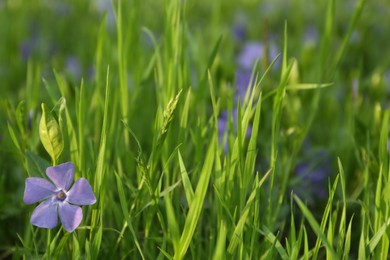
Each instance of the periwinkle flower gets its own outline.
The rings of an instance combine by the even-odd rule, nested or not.
[[[252,71],[254,65],[255,65],[256,60],[261,60],[265,58],[266,53],[265,46],[260,42],[248,42],[243,46],[243,50],[240,53],[237,59],[238,64],[241,69]],[[269,46],[269,51],[268,56],[269,60],[272,61],[278,55],[278,51],[275,45],[271,42]]]
[[[308,26],[310,27],[306,28],[304,35],[304,42],[306,45],[311,47],[316,45],[317,44],[319,40],[318,31],[315,26]]]
[[[244,25],[240,24],[236,24],[233,28],[233,33],[234,37],[238,40],[242,40],[246,39],[247,35],[246,28],[245,29]]]
[[[295,169],[295,174],[301,182],[295,188],[297,194],[307,199],[311,199],[322,200],[326,198],[327,194],[327,181],[330,176],[332,172],[329,159],[325,152],[321,151],[315,152],[313,151],[309,159],[298,164]]]
[[[358,99],[359,95],[359,80],[360,79],[357,78],[353,79],[352,84],[352,98],[355,103]]]
[[[390,139],[388,139],[387,146],[387,150],[390,155]],[[0,140],[1,140],[1,139],[0,138]]]
[[[218,134],[220,138],[221,139],[226,131],[227,131],[228,127],[228,111],[224,110],[220,115],[218,119]]]
[[[54,12],[56,15],[63,16],[69,16],[72,12],[72,6],[69,5],[69,3],[67,3],[60,1],[56,2],[54,1],[49,4],[51,4],[51,8]]]
[[[96,71],[94,66],[92,65],[90,65],[88,69],[88,78],[91,80],[93,80],[94,76],[95,78]]]
[[[36,54],[39,50],[40,44],[39,45],[40,39],[40,32],[39,27],[35,24],[31,24],[30,28],[29,29],[29,37],[25,39],[21,42],[20,49],[21,56],[22,60],[26,62],[32,55]]]
[[[245,45],[242,51],[238,57],[237,61],[240,67],[247,70],[251,70],[257,59],[261,59],[263,57],[264,53],[264,46],[259,42],[250,42],[246,44]]]
[[[37,227],[46,228],[53,228],[57,226],[59,217],[66,231],[73,232],[80,224],[83,217],[81,206],[86,205],[91,205],[96,202],[96,198],[88,181],[84,178],[79,179],[72,185],[74,178],[74,166],[72,162],[69,162],[46,168],[46,174],[53,183],[43,178],[31,177],[27,178],[23,199],[26,204],[31,204],[42,201],[35,209],[32,214],[30,222]]]
[[[78,58],[74,56],[69,56],[66,60],[66,69],[70,75],[73,79],[77,80],[80,78],[81,72],[81,66],[80,62]]]
[[[383,79],[385,83],[386,84],[388,89],[390,89],[390,70],[386,70],[388,71],[385,71],[383,75]]]
[[[239,98],[242,101],[240,102],[244,101],[245,96],[248,90],[248,88],[252,88],[253,84],[253,81],[251,85],[250,86],[251,77],[252,73],[248,71],[240,70],[239,69],[236,73],[236,93],[235,97],[237,102]]]
[[[115,26],[115,14],[110,0],[97,0],[96,2],[95,0],[95,5],[99,12],[102,14],[106,12],[107,12],[107,25],[109,29],[113,29]]]
[[[222,140],[222,139],[224,135],[228,130],[228,126],[229,118],[228,111],[222,111],[218,119],[218,133],[220,144]],[[235,108],[232,112],[232,116],[234,127],[234,132],[238,131],[237,130],[238,124],[238,110],[239,109]],[[250,124],[248,124],[247,130],[245,136],[247,138],[251,137],[252,132],[252,128]],[[225,152],[229,149],[228,148],[227,143],[224,148]]]
[[[327,194],[327,190],[326,181],[329,175],[329,171],[323,167],[319,166],[315,167],[311,166],[310,164],[305,162],[300,164],[296,168],[296,175],[302,178],[302,188],[308,192],[314,197],[320,199],[325,198]]]
[[[361,33],[359,32],[360,31],[354,30],[351,35],[350,42],[354,44],[359,44],[357,43],[361,42]]]
[[[33,47],[33,45],[30,40],[25,40],[27,41],[22,42],[20,49],[21,49],[21,54],[23,61],[27,61],[29,58],[31,54]]]

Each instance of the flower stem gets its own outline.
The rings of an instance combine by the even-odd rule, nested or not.
[[[48,229],[47,238],[47,259],[51,259],[50,245],[51,241],[51,229]]]

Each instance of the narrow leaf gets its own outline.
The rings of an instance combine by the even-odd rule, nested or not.
[[[338,257],[332,246],[325,235],[321,230],[320,226],[319,225],[312,214],[309,210],[299,198],[298,196],[294,195],[294,199],[297,203],[303,214],[308,221],[310,225],[314,231],[320,239],[325,246],[329,253],[333,260],[334,259],[338,259]]]
[[[179,163],[181,174],[183,185],[186,194],[186,198],[189,206],[190,207],[194,196],[194,192],[190,181],[188,175],[187,171],[184,164],[180,151],[178,151]]]

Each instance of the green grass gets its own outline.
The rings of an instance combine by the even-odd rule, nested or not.
[[[93,1],[5,1],[0,3],[0,72],[2,93],[0,102],[0,259],[69,259],[387,259],[389,254],[390,196],[390,173],[388,143],[389,126],[390,54],[387,50],[390,39],[390,5],[385,1],[289,1],[192,1],[115,0],[111,2],[112,13],[99,13]],[[26,177],[45,177],[45,168],[72,160],[76,169],[76,178],[85,177],[92,187],[98,201],[93,206],[83,206],[83,223],[71,234],[60,225],[50,231],[30,225],[31,214],[36,205],[25,205],[22,200]],[[267,53],[276,48],[280,54],[259,59],[252,70],[251,81],[253,85],[239,101],[235,100],[236,71],[241,71],[237,59],[246,42],[260,41]],[[68,57],[78,57],[80,76],[73,74]],[[238,39],[233,31],[240,25],[246,28],[246,39]],[[312,42],[305,41],[305,34],[311,26],[318,30]],[[322,170],[329,173],[317,187],[310,178],[319,178]],[[221,117],[227,110],[226,131],[221,131]],[[301,177],[299,171],[304,165],[312,177]],[[28,58],[23,51],[26,46],[30,48]]]

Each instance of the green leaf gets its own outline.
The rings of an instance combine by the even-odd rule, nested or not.
[[[352,224],[353,216],[352,216],[349,223],[345,239],[344,249],[343,254],[343,259],[349,259],[350,248],[351,244],[351,236]]]
[[[283,259],[290,259],[286,251],[283,247],[283,246],[279,241],[277,237],[265,226],[261,226],[263,227],[261,229],[257,229],[258,232],[265,236],[266,239],[271,243],[275,245],[275,247],[279,254],[282,260]]]
[[[134,240],[134,242],[139,252],[142,259],[146,259],[145,258],[140,245],[138,241],[138,239],[132,224],[132,220],[128,210],[127,205],[126,197],[120,176],[115,172],[114,172],[116,179],[117,187],[119,198],[119,200],[121,207],[124,219],[124,221],[126,221],[128,227],[131,233]]]
[[[320,239],[327,250],[327,253],[329,253],[332,259],[338,259],[337,255],[332,246],[332,245],[322,231],[319,225],[315,219],[313,215],[309,210],[299,198],[298,196],[294,195],[294,199],[298,205],[302,212],[304,216],[308,221],[313,230]]]
[[[325,84],[317,83],[298,83],[294,84],[290,84],[286,86],[286,89],[291,90],[307,90],[312,89],[323,88],[328,87],[333,85],[333,83],[323,83]]]
[[[373,253],[376,247],[381,240],[386,231],[386,230],[390,224],[390,217],[379,229],[375,235],[373,236],[369,242],[369,245],[370,253]]]
[[[270,174],[271,170],[269,170],[263,177],[262,179],[257,182],[256,186],[252,191],[246,203],[246,205],[240,218],[234,230],[233,236],[230,242],[227,250],[230,255],[233,255],[242,238],[243,233],[245,224],[248,218],[252,204],[255,202],[256,194],[257,192],[268,177],[269,173]]]
[[[50,166],[50,163],[42,158],[36,155],[32,152],[30,151],[26,151],[26,156],[25,154],[26,161],[26,165],[29,176],[40,176],[45,177],[45,174],[46,168]]]
[[[175,211],[172,204],[172,196],[166,195],[164,201],[165,201],[166,215],[170,232],[171,237],[175,253],[178,252],[179,248],[180,238],[180,234],[179,227],[177,219],[175,215]]]
[[[19,103],[16,109],[16,122],[20,132],[22,135],[22,137],[25,133],[25,127],[26,109],[26,103],[24,100],[20,102]]]
[[[192,239],[200,217],[209,183],[212,172],[216,151],[215,153],[216,145],[216,137],[214,134],[207,152],[203,167],[201,171],[199,179],[189,211],[187,216],[182,234],[180,240],[179,253],[178,251],[177,255],[175,251],[175,258],[182,259],[185,255]]]
[[[217,241],[213,257],[213,260],[224,259],[226,259],[226,245],[227,229],[225,221],[222,220],[220,225],[219,230]]]
[[[98,227],[96,228],[98,229],[93,239],[92,244],[91,252],[95,259],[96,257],[97,259],[100,250],[102,239],[102,235],[103,230],[102,223],[100,222]]]
[[[70,234],[71,233],[65,233],[65,234],[61,239],[58,244],[59,245],[51,244],[51,250],[54,254],[53,258],[55,259],[59,259],[62,255],[63,250],[64,250],[69,238]],[[58,239],[60,231],[59,233],[58,231],[57,238]],[[55,247],[52,247],[53,246]]]
[[[185,191],[186,197],[189,207],[191,207],[191,204],[194,196],[194,192],[186,169],[181,155],[180,152],[181,151],[178,151],[179,163],[180,169],[183,185]]]
[[[366,257],[366,252],[365,237],[365,233],[363,228],[362,227],[362,231],[360,235],[359,244],[358,255],[358,259],[365,259]],[[365,220],[364,218],[363,216],[363,220]],[[363,223],[365,223],[364,221]]]
[[[9,132],[12,140],[14,144],[18,150],[21,150],[21,146],[19,142],[17,137],[16,136],[15,132],[12,126],[8,123],[7,122],[8,130]]]
[[[77,238],[77,236],[74,232],[73,235],[73,246],[72,259],[80,259],[80,247],[79,242]]]
[[[85,240],[85,253],[86,259],[92,259],[91,256],[90,242],[89,240]]]
[[[43,102],[41,106],[42,108],[42,114],[39,126],[39,133],[40,139],[44,147],[53,160],[53,164],[55,165],[57,160],[61,154],[63,150],[64,146],[63,139],[63,135],[59,125],[53,114]]]
[[[341,185],[342,195],[343,206],[341,216],[339,227],[339,234],[337,253],[342,254],[340,253],[345,252],[345,248],[343,248],[343,243],[345,239],[346,227],[346,187],[344,170],[341,161],[339,157],[338,160],[338,164],[340,175],[340,181]]]
[[[303,226],[304,240],[304,250],[303,259],[305,260],[309,260],[309,257],[313,254],[309,253],[309,251],[308,238],[305,226]]]

